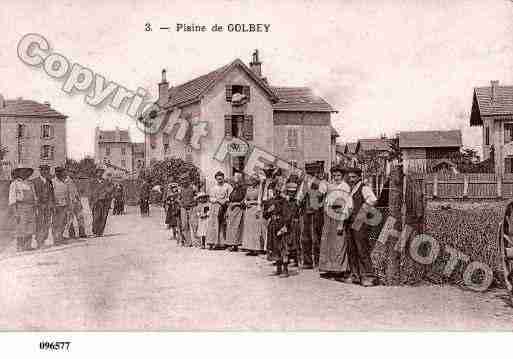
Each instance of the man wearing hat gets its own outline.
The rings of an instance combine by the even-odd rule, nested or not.
[[[273,198],[272,194],[276,185],[277,180],[276,179],[278,172],[277,168],[271,163],[267,163],[264,167],[263,172],[265,177],[260,184],[258,201],[261,207],[265,206],[268,201]],[[267,252],[267,259],[271,261],[272,251],[272,242],[269,235],[268,220],[262,216],[262,221],[261,223],[262,227],[261,232],[264,240],[263,247]]]
[[[196,204],[195,198],[196,194],[196,189],[194,184],[192,180],[186,175],[181,176],[181,180],[186,183],[186,184],[180,193],[181,212],[182,222],[182,231],[185,237],[185,241],[187,245],[192,246],[192,239],[193,241],[191,230],[191,216],[194,208]]]
[[[28,180],[33,172],[33,168],[23,167],[18,167],[12,171],[13,180],[10,185],[9,190],[9,197],[8,202],[9,208],[13,215],[15,222],[15,232],[18,251],[30,250],[32,237],[35,231],[36,194],[32,183]]]
[[[68,184],[66,182],[66,172],[64,168],[60,167],[55,167],[55,176],[52,181],[54,192],[54,210],[52,224],[52,232],[54,240],[54,244],[59,244],[63,242],[63,235],[71,203],[71,198]]]
[[[92,223],[92,233],[96,236],[103,236],[104,231],[108,214],[111,204],[114,190],[112,182],[108,179],[103,178],[105,170],[101,168],[96,170],[96,178],[92,180],[90,187],[89,205],[91,209],[93,218]]]
[[[39,176],[32,180],[36,196],[36,240],[38,248],[41,248],[48,237],[50,226],[52,219],[52,214],[55,200],[54,197],[54,191],[50,171],[50,167],[47,165],[41,165],[39,168]]]
[[[315,172],[315,177],[307,176],[302,183],[298,195],[298,201],[301,205],[303,214],[303,232],[302,237],[303,261],[305,269],[311,269],[318,266],[320,251],[320,242],[322,234],[324,217],[323,210],[323,202],[327,192],[327,183],[322,178],[323,174],[320,169]]]
[[[370,254],[371,250],[369,243],[368,232],[368,224],[362,223],[359,229],[352,228],[353,223],[357,217],[360,210],[365,206],[375,206],[377,199],[371,188],[363,183],[361,177],[362,171],[358,168],[346,168],[346,181],[350,187],[353,206],[352,213],[347,221],[346,226],[348,246],[348,254],[349,264],[351,271],[351,277],[347,281],[365,286],[372,286],[378,284],[375,276]]]

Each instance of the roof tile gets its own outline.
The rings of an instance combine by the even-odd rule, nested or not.
[[[18,99],[16,100],[5,100],[5,107],[0,108],[0,115],[5,116],[35,117],[56,118],[67,118],[67,117],[54,109],[50,106],[46,104],[42,104],[32,100]]]
[[[450,131],[414,131],[400,132],[398,136],[399,138],[399,148],[422,148],[445,147],[462,147],[462,135],[460,130],[452,130]]]

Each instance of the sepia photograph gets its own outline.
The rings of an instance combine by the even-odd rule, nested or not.
[[[410,332],[511,332],[513,328],[513,0],[232,1],[131,0],[85,1],[3,0],[0,8],[0,330],[4,332]],[[39,350],[67,350],[71,344],[54,336],[36,345]]]

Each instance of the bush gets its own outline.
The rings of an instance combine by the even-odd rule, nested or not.
[[[145,173],[141,173],[141,176],[148,180],[151,186],[159,185],[164,186],[171,182],[175,182],[183,186],[187,185],[191,182],[196,185],[199,185],[200,181],[200,173],[198,168],[191,163],[182,160],[182,159],[177,158],[164,159],[166,160],[152,162],[149,169]]]

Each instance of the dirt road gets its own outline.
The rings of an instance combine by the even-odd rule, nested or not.
[[[152,218],[140,218],[133,207],[126,216],[110,216],[106,237],[65,247],[19,255],[6,251],[0,261],[1,270],[0,325],[1,330],[370,330],[437,330],[513,330],[513,310],[504,291],[478,293],[447,286],[389,287],[367,288],[320,279],[316,271],[303,271],[286,279],[269,276],[273,269],[264,258],[249,257],[240,252],[214,251],[177,247],[176,242],[168,239],[169,233],[162,227],[162,215],[158,209],[152,209]]]

